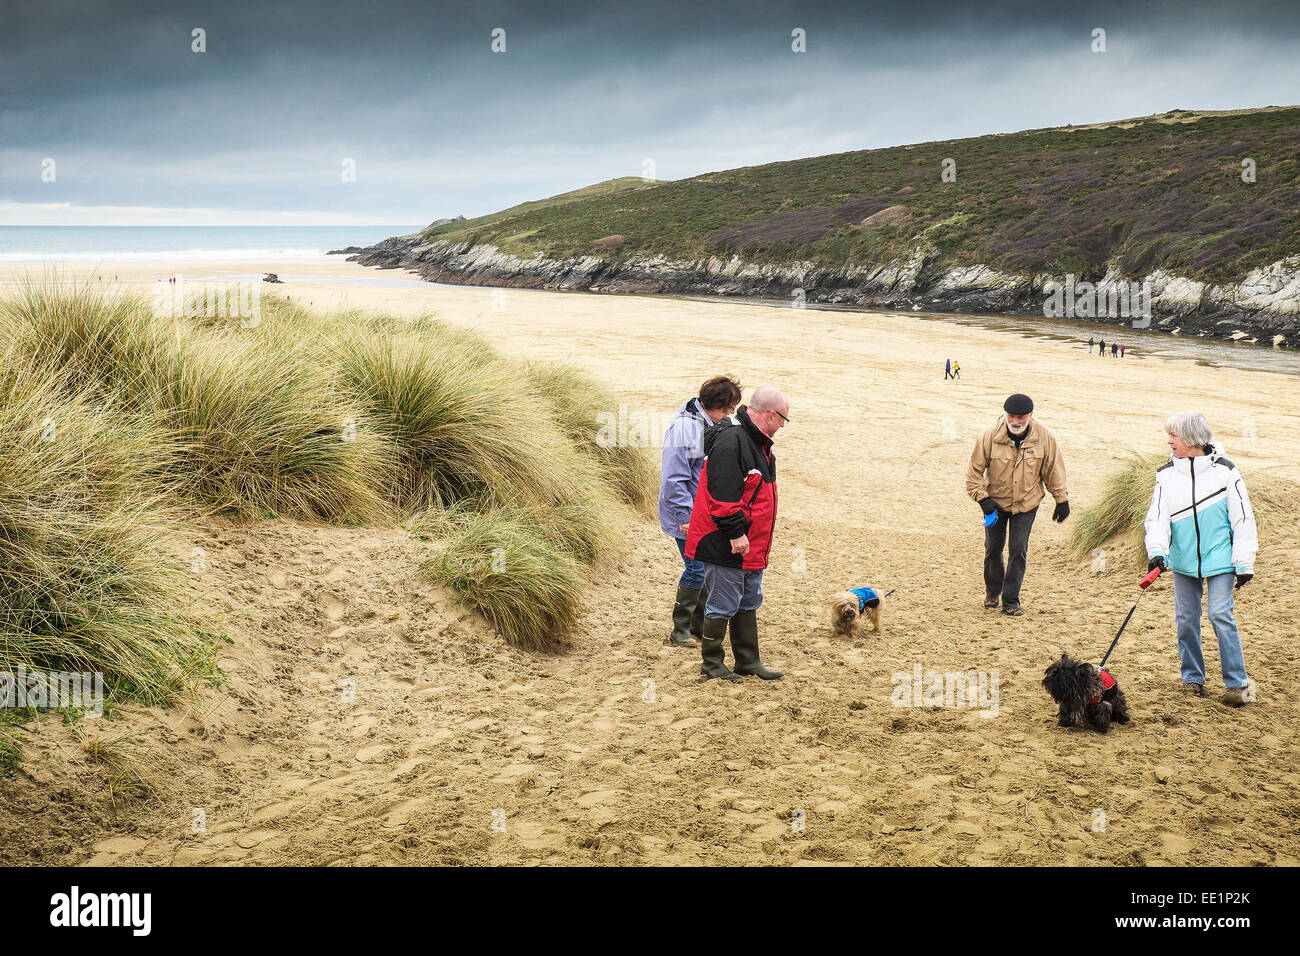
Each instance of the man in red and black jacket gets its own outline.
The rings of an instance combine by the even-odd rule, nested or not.
[[[765,667],[759,657],[756,612],[762,601],[761,579],[768,562],[777,508],[776,462],[772,447],[773,437],[788,420],[788,400],[773,386],[763,386],[752,393],[750,403],[706,430],[703,436],[704,460],[684,550],[687,556],[703,563],[708,593],[701,642],[703,663],[700,671],[705,677],[739,681],[739,675],[754,675],[766,680],[779,679],[783,674]],[[729,622],[735,659],[734,672],[725,666],[723,642]]]

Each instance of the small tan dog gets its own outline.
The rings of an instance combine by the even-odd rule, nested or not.
[[[864,618],[869,624],[869,629],[876,634],[882,633],[882,613],[883,599],[868,587],[855,590],[845,591],[835,596],[831,603],[831,610],[834,629],[836,633],[845,636],[855,636]]]

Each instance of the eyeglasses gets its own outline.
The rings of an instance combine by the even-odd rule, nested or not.
[[[789,423],[790,419],[786,416],[775,409],[771,409],[770,412],[780,417],[785,423]]]

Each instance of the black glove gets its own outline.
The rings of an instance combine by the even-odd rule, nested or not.
[[[984,514],[986,516],[991,514],[996,510],[997,506],[991,497],[987,497],[978,502],[979,506]]]
[[[1253,573],[1248,573],[1244,574],[1236,574],[1236,582],[1235,587],[1240,588],[1249,582],[1253,577]]]
[[[1068,500],[1057,503],[1052,515],[1052,520],[1059,523],[1064,521],[1069,517],[1070,511]]]
[[[1167,570],[1165,556],[1159,555],[1149,560],[1148,571],[1153,570],[1158,567],[1162,569],[1162,571]]]

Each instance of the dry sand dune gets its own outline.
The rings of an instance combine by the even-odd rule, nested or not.
[[[7,862],[242,864],[476,863],[1287,864],[1300,863],[1295,618],[1300,602],[1300,521],[1294,512],[1263,527],[1256,579],[1237,601],[1247,663],[1262,699],[1241,711],[1179,695],[1170,588],[1164,581],[1146,598],[1111,662],[1136,718],[1107,736],[1059,729],[1040,682],[1043,668],[1063,651],[1098,660],[1133,600],[1143,563],[1121,549],[1110,553],[1103,574],[1066,553],[1067,530],[1041,513],[1031,543],[1023,619],[982,610],[981,525],[962,483],[970,445],[1010,391],[1027,391],[1064,446],[1074,508],[1085,507],[1129,451],[1160,449],[1164,415],[1187,406],[1204,411],[1248,481],[1298,500],[1296,379],[1145,358],[1100,361],[1083,348],[914,318],[510,290],[499,313],[486,289],[360,289],[288,284],[293,301],[427,312],[478,328],[511,353],[569,360],[597,374],[628,399],[629,414],[667,415],[709,374],[731,370],[749,387],[773,381],[790,395],[792,424],[778,435],[781,510],[760,622],[765,661],[787,672],[783,682],[702,683],[696,653],[664,644],[678,563],[673,547],[648,520],[633,529],[620,558],[593,584],[574,652],[558,658],[517,652],[417,574],[429,546],[398,531],[209,523],[197,533],[210,561],[202,600],[229,615],[232,645],[220,658],[229,680],[187,709],[131,712],[118,723],[176,757],[169,796],[150,806],[109,806],[99,772],[82,762],[71,731],[52,718],[28,741],[27,774],[0,784],[0,853]],[[997,671],[998,710],[893,707],[894,673]],[[825,606],[832,591],[863,584],[894,588],[882,636],[834,637]],[[1222,690],[1213,636],[1205,622],[1209,691]],[[961,360],[962,381],[943,381],[944,358]],[[111,267],[122,275],[165,275],[166,267]],[[279,272],[366,270],[336,262]]]

